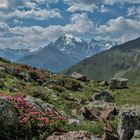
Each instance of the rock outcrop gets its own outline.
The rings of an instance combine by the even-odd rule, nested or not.
[[[39,110],[49,110],[54,109],[54,106],[41,100],[42,99],[35,98],[31,96],[28,96],[24,99],[29,103],[35,108]]]
[[[68,122],[68,124],[76,126],[79,126],[80,124],[80,120],[74,119],[69,119]]]
[[[120,121],[119,122],[119,126],[118,130],[120,135],[120,140],[131,140],[134,135],[135,130],[140,130],[140,106],[135,106],[130,108],[128,107],[123,107],[120,112],[119,117]]]
[[[67,133],[59,136],[54,136],[56,135],[48,137],[47,140],[99,140],[97,138],[93,136],[89,133],[86,131],[78,131],[80,132],[76,131],[71,132],[73,131],[71,131]]]
[[[98,93],[93,96],[92,99],[93,101],[97,101],[102,100],[108,102],[113,102],[114,100],[114,99],[113,95],[112,95],[106,91],[102,91]]]
[[[16,74],[17,77],[21,79],[23,79],[27,81],[29,80],[30,76],[28,73],[24,72],[20,72]]]
[[[118,109],[115,104],[111,103],[103,102],[100,101],[96,102],[92,102],[86,105],[81,109],[81,113],[83,116],[85,118],[91,121],[99,121],[103,119],[111,120],[115,118],[116,115],[118,115]]]
[[[106,120],[110,120],[114,119],[117,114],[118,116],[118,111],[117,107],[113,106],[108,106],[104,109],[106,110],[101,113],[101,118]]]
[[[119,135],[115,129],[111,124],[112,123],[107,122],[109,121],[104,120],[105,125],[104,129],[104,133],[102,137],[102,140],[120,140]]]
[[[128,79],[122,78],[113,78],[110,82],[110,89],[120,89],[127,88],[127,85]]]
[[[17,117],[15,108],[13,104],[9,99],[4,97],[0,97],[0,126],[3,126],[5,128],[12,127],[16,126],[17,121]]]
[[[135,130],[133,138],[130,140],[140,140],[140,130]]]
[[[91,121],[99,121],[100,119],[100,113],[94,109],[88,108],[89,107],[84,107],[80,110],[82,111],[82,115],[85,116],[83,117]]]
[[[78,80],[85,82],[87,82],[87,77],[79,73],[75,72],[73,72],[70,76],[70,77],[75,79]]]
[[[5,68],[2,66],[0,66],[0,71],[5,71]]]
[[[102,80],[104,81],[99,82],[99,86],[108,86],[109,85],[107,81],[106,80]]]

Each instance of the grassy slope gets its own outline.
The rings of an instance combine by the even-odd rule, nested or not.
[[[55,89],[48,85],[41,85],[35,81],[29,81],[27,82],[23,80],[19,79],[13,80],[15,78],[12,75],[0,70],[0,77],[4,79],[6,87],[7,88],[0,89],[0,92],[3,93],[12,95],[21,94],[25,95],[29,95],[42,99],[47,102],[53,104],[57,110],[65,112],[68,115],[72,116],[72,110],[75,109],[79,110],[82,107],[78,103],[71,101],[65,99],[66,96],[70,96],[76,99],[83,99],[88,100],[96,93],[100,91],[105,90],[112,92],[115,96],[116,101],[117,105],[121,106],[128,103],[131,104],[140,104],[140,87],[131,87],[127,89],[121,90],[110,91],[108,87],[101,87],[95,84],[91,83],[86,83],[80,82],[83,88],[80,89],[80,91],[73,91],[65,88],[65,89],[60,92],[58,89]],[[87,130],[95,134],[96,134],[100,135],[103,131],[103,122],[99,122],[95,124],[93,124],[87,120],[82,121],[82,122],[79,127],[69,126],[64,127],[67,131],[72,130]],[[29,66],[28,68],[23,65],[19,65],[11,63],[6,61],[0,60],[0,64],[1,66],[5,66],[13,70],[20,69],[20,71],[24,71],[29,72],[31,68]],[[48,71],[44,72],[37,69],[36,73],[37,72],[40,72],[43,78],[47,76],[49,72]],[[16,88],[20,91],[18,92],[12,92],[9,90],[11,86],[16,86]],[[62,76],[56,75],[55,76],[51,76],[50,79],[55,79],[60,80]],[[68,84],[70,84],[72,80],[71,78],[66,78],[65,81],[69,80]],[[116,127],[117,121],[117,119],[112,122]],[[54,93],[57,94],[57,98],[53,96]],[[47,79],[48,79],[49,82],[49,76]]]

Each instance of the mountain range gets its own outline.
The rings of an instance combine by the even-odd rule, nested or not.
[[[22,58],[23,57],[28,55],[32,53],[28,50],[26,49],[14,49],[6,48],[4,49],[0,49],[0,57],[2,57],[14,62]]]
[[[121,77],[128,78],[131,82],[133,84],[138,83],[136,84],[140,84],[139,78],[140,74],[140,70],[139,72],[140,66],[140,38],[133,40],[128,42],[121,45],[116,46],[108,50],[102,52],[98,54],[92,56],[84,60],[68,69],[63,72],[68,75],[74,71],[81,73],[85,75],[90,79],[97,80],[109,80],[113,77]]]
[[[86,41],[77,37],[72,36],[72,35],[65,34],[57,39],[55,42],[52,42],[42,49],[30,55],[23,57],[16,62],[20,63],[29,64],[29,65],[41,68],[50,70],[54,72],[59,72],[77,63],[86,58],[102,51],[110,48],[114,45],[113,43],[108,41],[104,41],[100,40],[100,41],[92,39],[90,42]]]

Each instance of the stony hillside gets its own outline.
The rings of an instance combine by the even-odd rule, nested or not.
[[[112,48],[108,50],[95,55],[82,61],[76,65],[68,69],[63,73],[68,74],[69,74],[75,71],[79,72],[87,76],[88,78],[96,80],[109,80],[113,77],[125,77],[131,80],[129,81],[134,84],[140,84],[139,78],[140,74],[139,71],[140,63],[140,38],[137,39],[118,46]]]
[[[54,140],[61,139],[72,140],[85,139],[90,140],[95,139],[100,140],[101,138],[104,140],[109,140],[110,138],[114,140],[119,140],[119,135],[124,131],[128,131],[127,132],[125,137],[124,133],[122,136],[129,140],[134,136],[130,134],[134,132],[138,125],[133,125],[133,129],[126,125],[130,123],[128,118],[124,120],[121,114],[125,114],[123,110],[121,112],[121,107],[126,104],[128,104],[131,106],[140,104],[140,87],[130,87],[126,88],[126,86],[120,87],[125,89],[116,89],[110,90],[108,83],[104,81],[90,81],[86,78],[82,78],[72,77],[74,78],[54,74],[50,71],[46,71],[25,65],[20,65],[13,63],[1,58],[0,61],[0,113],[1,111],[0,120],[0,139],[5,140],[35,140],[33,139],[42,140]],[[133,115],[134,119],[131,123],[138,124],[137,117],[139,114]],[[118,114],[120,114],[120,118],[119,129],[120,133],[118,134],[116,130],[118,126]],[[132,113],[130,108],[126,114],[126,118],[129,113],[133,114],[134,110],[132,107]],[[124,121],[128,121],[124,127],[120,127],[123,125]],[[135,113],[139,112],[137,109]],[[129,131],[127,129],[128,127]]]

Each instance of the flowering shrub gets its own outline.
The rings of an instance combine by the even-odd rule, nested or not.
[[[62,128],[65,122],[65,118],[57,113],[56,111],[48,108],[49,109],[45,109],[45,111],[36,109],[33,105],[27,102],[23,96],[18,96],[20,95],[14,96],[10,96],[0,95],[0,96],[4,96],[13,102],[14,105],[16,110],[18,121],[17,123],[18,129],[21,129],[20,132],[24,133],[23,130],[28,131],[33,136],[39,135],[44,132],[47,132],[48,134],[49,135],[53,133],[55,131],[61,130],[61,126]]]

